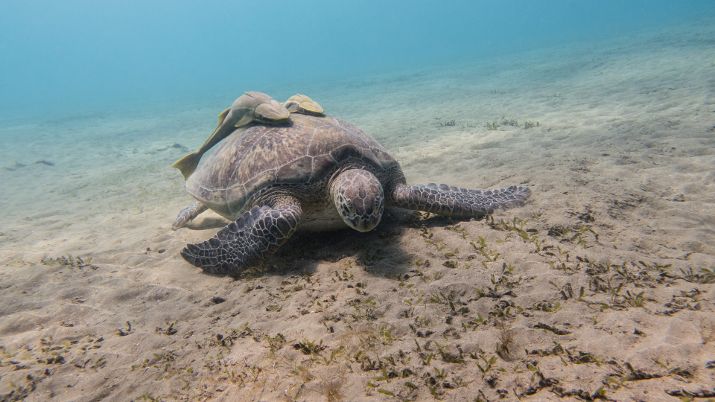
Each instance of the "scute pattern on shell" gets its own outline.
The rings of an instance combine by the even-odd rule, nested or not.
[[[378,142],[355,126],[335,118],[292,114],[290,126],[274,126],[254,125],[237,129],[202,158],[196,170],[186,181],[186,190],[200,201],[225,216],[234,215],[245,208],[245,202],[254,193],[268,186],[283,185],[308,185],[322,180],[347,160],[359,160],[375,169],[384,171],[397,166],[396,162]]]

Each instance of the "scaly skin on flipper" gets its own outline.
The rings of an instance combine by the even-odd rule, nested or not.
[[[188,261],[210,273],[237,275],[244,268],[255,264],[276,250],[288,240],[296,230],[300,222],[302,213],[300,201],[293,197],[285,196],[274,201],[271,206],[266,205],[254,208],[243,214],[234,222],[221,229],[213,238],[201,243],[188,245],[181,251],[181,255]]]
[[[286,122],[290,116],[290,112],[282,105],[263,92],[248,92],[236,99],[230,107],[219,114],[219,121],[217,126],[207,139],[197,151],[188,154],[175,162],[172,166],[180,170],[184,178],[188,178],[195,170],[203,154],[231,133],[237,128],[245,126],[255,121],[266,123],[279,123]]]
[[[296,113],[317,116],[324,116],[324,110],[321,105],[309,97],[305,95],[301,94],[295,94],[288,99],[284,102],[284,106],[292,113]]]
[[[395,206],[408,209],[423,211],[456,218],[482,217],[498,209],[508,208],[522,205],[530,195],[530,191],[527,187],[513,186],[506,188],[491,190],[466,189],[447,185],[430,183],[426,185],[418,185],[410,186],[403,184],[396,186],[393,193],[392,200]]]
[[[177,216],[176,220],[172,226],[172,230],[176,230],[183,227],[188,223],[194,219],[200,214],[207,210],[209,208],[201,202],[195,202],[190,205],[182,209]]]

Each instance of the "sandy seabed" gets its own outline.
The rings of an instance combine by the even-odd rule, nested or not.
[[[238,279],[206,275],[180,258],[179,251],[186,243],[207,239],[226,221],[207,212],[190,229],[170,230],[177,210],[190,202],[178,173],[167,166],[211,130],[216,107],[196,108],[172,115],[122,117],[90,116],[74,119],[6,124],[0,130],[0,149],[3,214],[0,239],[0,400],[377,400],[616,400],[663,401],[715,396],[715,31],[711,28],[674,29],[596,45],[546,50],[468,65],[381,76],[323,86],[311,93],[331,114],[345,118],[376,137],[400,160],[410,183],[438,182],[479,189],[524,183],[533,190],[526,206],[496,213],[488,219],[460,222],[391,210],[378,229],[370,233],[299,234],[275,256]]]

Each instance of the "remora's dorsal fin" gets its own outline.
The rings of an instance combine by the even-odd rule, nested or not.
[[[225,110],[218,114],[218,120],[217,127],[221,125],[226,118],[230,110],[230,108],[226,108]]]

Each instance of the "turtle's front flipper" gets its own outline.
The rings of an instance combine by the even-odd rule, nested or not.
[[[493,190],[485,190],[467,189],[441,184],[431,184],[410,186],[402,184],[397,185],[392,195],[392,205],[403,208],[428,212],[446,216],[460,218],[481,217],[491,213],[497,209],[509,208],[522,205],[529,196],[531,191],[526,187],[516,186]]]
[[[299,200],[290,196],[284,196],[274,200],[271,204],[253,208],[243,214],[234,222],[221,229],[213,238],[201,243],[188,245],[181,251],[181,255],[189,262],[201,268],[208,273],[238,275],[244,268],[254,265],[267,256],[275,251],[289,239],[297,228],[302,216],[302,210]]]
[[[200,214],[207,210],[209,208],[203,204],[198,202],[194,202],[194,203],[182,209],[177,216],[176,220],[172,226],[172,230],[176,230],[185,226],[189,222],[196,218]]]

